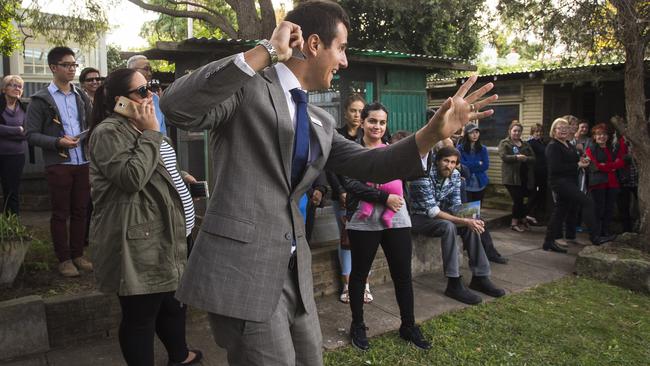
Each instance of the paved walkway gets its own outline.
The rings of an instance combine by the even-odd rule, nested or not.
[[[502,254],[510,259],[509,265],[492,264],[492,278],[497,284],[506,288],[508,293],[516,292],[572,274],[574,270],[575,254],[581,247],[577,246],[570,248],[570,255],[545,252],[540,249],[543,237],[544,228],[540,227],[524,234],[516,233],[505,227],[492,232],[497,247]],[[116,338],[70,348],[53,350],[43,355],[27,360],[5,364],[9,366],[62,365],[87,366],[101,366],[124,365]],[[442,295],[447,283],[441,272],[421,275],[414,279],[415,305],[416,320],[420,322],[434,317],[442,313],[460,309],[467,306]],[[338,302],[337,296],[332,295],[317,299],[324,346],[327,350],[349,344],[347,333],[351,318],[348,306]],[[398,310],[391,282],[371,288],[376,299],[373,303],[365,306],[365,317],[370,337],[398,329],[400,323]],[[214,345],[208,325],[204,318],[188,324],[188,342],[191,348],[201,349],[205,356],[204,366],[226,365],[225,352]],[[157,340],[157,365],[166,365],[166,356],[161,345]],[[465,282],[471,278],[465,258],[463,268]],[[485,301],[491,301],[489,297],[483,295]]]

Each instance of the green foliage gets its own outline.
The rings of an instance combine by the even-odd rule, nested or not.
[[[0,53],[10,54],[19,47],[23,37],[42,36],[50,43],[57,45],[63,45],[74,42],[82,46],[93,46],[97,41],[99,35],[109,30],[107,16],[101,0],[88,0],[72,2],[72,8],[68,9],[69,16],[50,14],[42,12],[43,3],[55,0],[34,1],[25,9],[20,8],[21,2],[17,0],[3,1],[0,7]],[[19,33],[12,23],[13,20],[21,30],[23,34]],[[109,0],[109,7],[112,2],[117,0]]]
[[[120,68],[126,68],[126,60],[122,59],[120,55],[120,50],[117,45],[112,44],[107,45],[107,61],[108,73]]]
[[[498,31],[505,28],[511,31],[511,42],[514,46],[533,43],[537,54],[557,55],[556,61],[565,64],[618,61],[624,58],[623,45],[615,9],[610,0],[595,1],[591,0],[499,0],[497,8],[501,19],[493,26],[491,42],[499,46]],[[647,27],[650,20],[646,18],[650,9],[650,2],[631,0],[628,5],[633,6],[646,7],[640,14],[645,14],[646,19],[639,19],[640,29]],[[522,47],[525,52],[528,48]]]
[[[391,365],[578,365],[582,366],[619,365],[646,365],[650,357],[650,296],[640,294],[592,280],[570,278],[536,288],[520,294],[513,294],[489,303],[446,314],[423,323],[421,327],[423,332],[432,342],[433,348],[426,352],[419,351],[402,340],[394,333],[371,339],[371,351],[360,352],[349,346],[339,350],[325,353],[325,365]]]
[[[145,22],[141,28],[140,36],[146,39],[150,46],[154,47],[157,41],[174,41],[178,42],[187,38],[187,18],[175,17],[164,14],[160,14],[157,20]],[[217,38],[227,38],[226,34],[211,24],[197,19],[193,21],[193,31],[194,37]],[[218,12],[224,14],[227,20],[232,24],[236,24],[236,13],[224,1],[219,0],[206,1],[206,5]],[[155,5],[163,5],[168,4],[168,0],[154,0],[148,2]],[[186,10],[187,6],[177,5],[175,8]]]
[[[16,240],[21,241],[30,238],[29,234],[26,227],[20,223],[18,216],[12,213],[8,213],[4,214],[0,214],[0,243],[12,241]]]
[[[351,18],[352,26],[349,36],[349,42],[352,47],[407,52],[470,59],[474,58],[478,51],[478,35],[479,25],[474,16],[482,6],[484,0],[407,0],[403,1],[381,0],[343,0],[339,2],[347,11]]]
[[[15,49],[17,49],[19,45],[19,35],[17,30],[12,22],[16,17],[20,2],[16,0],[7,0],[0,5],[0,54],[7,55],[11,55]]]
[[[30,272],[45,272],[49,271],[53,268],[56,268],[58,261],[52,252],[53,245],[49,240],[41,239],[34,239],[32,241],[23,263],[24,270]]]

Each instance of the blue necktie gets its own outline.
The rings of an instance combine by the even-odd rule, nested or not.
[[[296,105],[296,125],[294,139],[294,149],[292,158],[291,173],[291,182],[292,188],[295,188],[301,179],[307,163],[309,150],[309,119],[307,111],[307,105],[308,97],[306,92],[297,88],[289,90]]]

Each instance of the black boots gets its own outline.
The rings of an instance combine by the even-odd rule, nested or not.
[[[617,235],[608,235],[606,236],[599,236],[591,238],[592,244],[595,245],[601,245],[608,242],[613,241],[615,238],[616,240]]]
[[[497,287],[491,282],[488,276],[473,276],[473,277],[470,283],[469,288],[473,290],[478,291],[493,297],[501,297],[505,295],[505,290]]]
[[[473,305],[478,304],[482,302],[482,298],[466,288],[463,284],[460,277],[448,277],[448,283],[447,287],[445,291],[445,295],[451,298],[466,304]]]
[[[545,242],[543,245],[543,250],[546,251],[551,251],[561,253],[567,253],[567,249],[565,249],[561,247],[556,243],[554,241],[549,243]]]

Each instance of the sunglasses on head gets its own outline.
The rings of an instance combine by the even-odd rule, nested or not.
[[[147,98],[149,94],[149,90],[147,86],[148,85],[143,85],[136,88],[128,91],[127,94],[136,93],[142,98]]]

